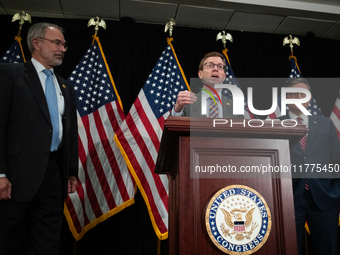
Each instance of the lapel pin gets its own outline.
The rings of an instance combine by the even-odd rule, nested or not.
[[[63,88],[67,88],[66,87],[63,83],[62,87],[63,85]]]
[[[228,103],[226,103],[227,106],[231,106],[230,105],[229,101]]]

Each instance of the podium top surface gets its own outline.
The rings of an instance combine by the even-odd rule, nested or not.
[[[242,138],[240,137],[258,138],[287,139],[293,142],[299,141],[308,131],[306,125],[290,120],[278,120],[242,119],[217,119],[197,117],[181,117],[169,116],[165,123],[163,137],[170,133],[174,133],[178,136],[214,136],[229,137]]]

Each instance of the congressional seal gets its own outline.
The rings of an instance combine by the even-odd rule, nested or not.
[[[214,244],[224,253],[233,255],[240,254],[246,255],[254,253],[262,247],[267,240],[271,230],[272,223],[270,210],[264,198],[255,190],[247,186],[241,185],[232,185],[221,189],[215,193],[208,203],[205,213],[205,224],[208,235]]]

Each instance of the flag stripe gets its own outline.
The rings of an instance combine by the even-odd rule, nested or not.
[[[117,148],[115,154],[114,150],[117,146],[114,144],[112,144],[114,131],[112,126],[108,123],[104,128],[103,122],[105,124],[105,117],[113,113],[112,104],[108,103],[105,107],[100,107],[98,111],[101,117],[96,120],[97,129],[101,131],[101,137],[100,137],[102,144],[103,149],[106,153],[107,158],[108,160],[108,164],[110,164],[112,171],[103,172],[103,176],[105,175],[108,182],[113,189],[111,191],[114,196],[113,204],[109,207],[111,209],[116,206],[115,199],[118,203],[122,203],[125,200],[129,199],[129,196],[123,176],[121,171],[114,171],[114,169],[119,169],[120,167],[118,163],[121,160],[116,157],[122,156],[121,155]],[[101,152],[101,159],[106,156]],[[119,192],[112,192],[117,191],[115,187],[118,187]],[[105,131],[105,127],[109,130]],[[105,162],[107,160],[103,159],[105,160],[100,160]],[[116,153],[119,152],[119,155]]]
[[[99,138],[98,136],[99,140],[98,142],[100,142],[99,146],[100,146],[98,149],[100,153],[97,152],[96,157],[98,157],[98,163],[97,174],[99,178],[103,191],[105,197],[107,201],[107,203],[110,209],[116,206],[113,196],[111,192],[110,186],[108,182],[109,178],[107,175],[107,172],[104,172],[103,167],[104,166],[101,161],[101,157],[104,157],[104,151],[108,160],[107,164],[111,164],[111,168],[114,169],[112,166],[117,166],[113,152],[105,132],[102,121],[99,115],[99,111],[97,111],[93,113],[93,114],[96,127],[93,132],[98,132]]]
[[[164,222],[160,214],[160,210],[154,210],[159,207],[154,202],[161,199],[157,194],[152,192],[151,185],[155,185],[154,180],[147,178],[144,173],[141,169],[140,162],[139,163],[138,158],[144,166],[146,163],[143,159],[142,154],[138,148],[133,151],[128,142],[126,137],[132,136],[130,129],[128,129],[120,136],[119,140],[125,152],[128,156],[128,159],[131,163],[127,165],[133,165],[133,168],[129,168],[135,178],[144,198],[147,202],[148,209],[150,213],[150,215],[154,220],[159,232],[164,234],[167,230],[167,222]]]
[[[94,144],[90,130],[90,126],[89,122],[90,116],[84,116],[82,118],[84,125],[85,130],[87,139],[87,148],[88,150],[86,154],[89,155],[91,160],[86,160],[86,167],[83,167],[85,171],[86,176],[88,180],[86,180],[86,188],[89,200],[91,201],[91,205],[96,217],[98,217],[102,215],[102,211],[101,210],[99,201],[97,198],[96,193],[94,189],[98,187],[98,183],[97,174],[99,170],[96,168],[100,167],[101,168],[102,167],[98,165],[98,158],[97,154],[95,150]],[[88,163],[92,163],[94,167],[88,168]],[[86,170],[88,169],[95,170],[90,172]]]
[[[145,113],[141,116],[139,116],[136,109],[145,109],[140,105],[138,97],[136,103],[137,107],[133,106],[131,111],[132,115],[136,115],[141,121],[139,121],[137,126],[135,121],[128,122],[129,118],[127,118],[127,121],[129,128],[132,128],[132,130],[139,130],[136,132],[130,132],[133,136],[141,152],[136,158],[144,158],[140,164],[138,164],[141,171],[140,173],[141,175],[139,178],[143,181],[147,180],[150,184],[151,181],[157,188],[159,194],[161,194],[161,198],[163,196],[163,203],[167,205],[167,200],[166,196],[167,192],[164,187],[160,182],[160,175],[155,175],[151,178],[152,175],[145,175],[142,170],[145,169],[144,171],[150,171],[155,168],[155,160],[150,152],[150,141],[147,145],[142,136],[145,129],[141,122],[142,122],[142,116],[145,120]],[[142,90],[139,94],[145,94]],[[157,157],[157,153],[156,149],[154,153]],[[144,134],[144,137],[147,137],[146,134]],[[147,164],[148,168],[144,165]],[[143,111],[138,111],[141,113]],[[135,112],[137,114],[132,114]],[[145,164],[142,163],[145,162]]]
[[[149,139],[150,138],[152,142],[155,149],[156,150],[150,151],[148,152],[152,155],[158,154],[157,153],[158,149],[160,145],[160,141],[155,131],[155,130],[150,122],[156,123],[153,121],[155,120],[150,120],[149,117],[151,118],[155,116],[154,115],[148,116],[146,114],[142,107],[143,107],[139,99],[140,97],[140,96],[135,100],[134,107],[137,111],[138,117],[140,118],[141,122],[139,126],[141,130],[143,127],[143,131],[140,130],[141,135],[146,136],[147,134]],[[152,169],[155,166],[153,165],[149,167]]]

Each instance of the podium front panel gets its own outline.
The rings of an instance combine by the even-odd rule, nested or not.
[[[290,164],[288,140],[278,139],[238,138],[214,137],[200,137],[180,136],[178,147],[178,165],[170,179],[169,204],[169,233],[170,255],[189,254],[201,255],[210,254],[225,254],[212,241],[207,232],[205,218],[206,208],[213,195],[222,188],[234,185],[243,185],[249,187],[259,193],[264,199],[267,204],[271,214],[271,228],[268,238],[261,248],[253,254],[297,254],[293,196],[290,173],[277,171],[268,172],[269,167],[279,169]],[[214,173],[198,172],[198,170],[205,171],[208,166],[223,167],[225,171],[219,175]],[[241,172],[241,167],[251,169],[267,167],[267,172]]]

